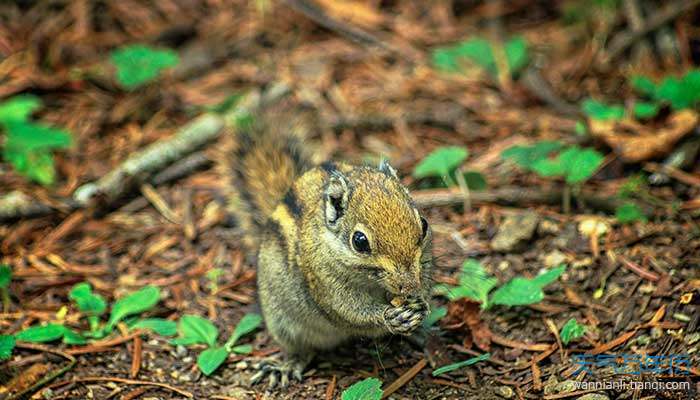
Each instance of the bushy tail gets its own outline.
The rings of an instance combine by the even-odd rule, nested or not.
[[[250,128],[236,132],[227,132],[223,141],[219,167],[222,178],[226,180],[224,187],[224,194],[226,198],[226,209],[236,220],[245,233],[246,245],[253,246],[262,228],[276,207],[282,200],[296,178],[312,166],[311,159],[303,141],[310,124],[310,116],[303,112],[292,113],[286,110],[277,110],[273,109],[256,116]]]

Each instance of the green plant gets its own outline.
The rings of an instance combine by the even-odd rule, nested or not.
[[[53,150],[68,148],[71,144],[70,134],[64,130],[33,122],[29,120],[30,115],[42,105],[37,97],[29,95],[19,95],[0,103],[0,126],[5,133],[6,138],[2,151],[3,158],[9,162],[17,172],[30,179],[44,185],[52,184],[55,179],[55,174]]]
[[[177,333],[177,323],[174,321],[158,318],[149,318],[145,319],[139,320],[130,327],[130,329],[138,329],[149,330],[154,332],[159,335],[164,336],[175,336]]]
[[[593,175],[600,166],[604,159],[603,155],[593,149],[574,146],[565,147],[557,142],[544,141],[530,146],[514,146],[505,150],[500,156],[504,159],[511,160],[524,169],[534,172],[540,176],[550,178],[563,178],[566,184],[563,194],[564,211],[568,212],[570,208],[570,199],[572,188],[575,194],[580,192],[580,186]]]
[[[116,74],[117,82],[124,88],[128,90],[133,90],[146,84],[152,81],[158,77],[162,70],[175,66],[179,61],[178,54],[169,49],[160,49],[138,44],[118,48],[111,53],[111,61],[116,69]]]
[[[581,337],[585,334],[586,330],[585,326],[578,323],[575,318],[570,318],[564,325],[561,329],[560,336],[561,340],[566,346],[570,341],[575,340]]]
[[[631,77],[630,82],[631,86],[644,95],[657,102],[664,103],[668,103],[675,110],[696,107],[700,101],[700,70],[689,70],[681,78],[671,77],[665,77],[659,84],[655,84],[652,80],[647,77],[641,76],[635,76]]]
[[[453,301],[463,298],[468,298],[480,302],[482,309],[487,309],[493,305],[500,305],[513,306],[533,304],[541,301],[544,297],[543,288],[557,279],[567,268],[563,265],[551,269],[531,279],[520,277],[516,277],[501,286],[491,293],[498,283],[497,279],[488,275],[479,261],[469,259],[464,262],[457,286],[438,285],[435,289],[436,294],[447,296],[448,300]]]
[[[9,285],[11,281],[12,270],[9,265],[4,264],[0,264],[0,297],[2,301],[3,307],[3,312],[8,312],[10,304]]]
[[[465,161],[468,156],[467,148],[455,146],[448,146],[435,149],[416,165],[413,172],[413,176],[419,179],[428,178],[440,178],[446,186],[452,186],[456,185],[455,178],[459,166]],[[464,180],[469,188],[475,190],[479,190],[486,187],[486,181],[482,174],[471,171],[463,173]]]
[[[116,301],[112,308],[110,316],[104,329],[109,333],[114,327],[118,323],[128,316],[141,313],[150,309],[156,305],[160,299],[160,289],[152,285],[147,285],[141,289],[126,296]]]
[[[93,293],[90,284],[86,282],[83,282],[75,285],[69,293],[69,298],[75,302],[82,313],[87,316],[90,328],[90,332],[94,334],[99,330],[99,316],[103,314],[106,311],[107,305],[103,297],[98,294]]]
[[[448,311],[446,307],[442,306],[438,307],[432,309],[422,324],[424,328],[429,328],[436,324],[440,320],[446,316]]]
[[[15,346],[16,342],[15,337],[11,335],[6,335],[2,334],[0,337],[0,361],[3,361],[9,359]]]
[[[476,37],[461,42],[454,45],[436,48],[432,52],[432,61],[435,67],[442,71],[450,73],[459,73],[464,71],[465,64],[470,62],[485,70],[494,76],[498,75],[498,66],[492,44],[485,39]],[[523,37],[518,36],[511,39],[506,42],[503,49],[505,54],[506,62],[509,71],[512,76],[516,76],[528,63],[527,43]]]
[[[647,218],[646,216],[638,205],[632,202],[626,202],[616,208],[615,216],[619,223],[623,223],[642,222],[646,222]]]
[[[246,314],[237,325],[228,340],[222,345],[217,345],[217,340],[219,333],[215,325],[206,319],[195,315],[186,315],[181,318],[178,327],[179,337],[171,341],[173,344],[184,345],[204,344],[208,347],[197,357],[197,364],[201,371],[207,376],[214,372],[226,359],[230,353],[245,354],[252,352],[252,346],[248,344],[240,345],[235,345],[241,337],[253,331],[259,327],[262,322],[262,317],[257,314]]]
[[[379,400],[382,398],[383,392],[381,388],[382,382],[376,378],[368,378],[355,383],[343,391],[341,398],[343,400]]]
[[[456,370],[461,368],[475,364],[481,361],[488,360],[490,357],[490,353],[487,353],[468,359],[464,361],[451,364],[435,369],[432,373],[434,377]]]
[[[623,118],[625,113],[624,106],[616,104],[612,105],[608,105],[592,99],[587,99],[582,102],[581,107],[583,112],[592,119],[603,120],[619,120]]]

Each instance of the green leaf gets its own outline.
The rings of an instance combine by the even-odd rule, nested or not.
[[[515,75],[528,65],[529,59],[526,40],[520,35],[509,40],[505,45],[505,51],[509,69],[512,75]]]
[[[436,324],[440,319],[444,318],[447,314],[447,308],[443,306],[432,309],[429,314],[426,318],[423,323],[423,328],[429,328]]]
[[[63,337],[63,343],[71,345],[82,345],[87,343],[87,339],[78,333],[68,328],[64,328]]]
[[[150,330],[161,336],[175,336],[177,333],[177,322],[160,318],[147,318],[149,319],[138,320],[130,329],[139,329]]]
[[[12,270],[10,266],[6,264],[0,264],[0,288],[7,288],[9,285],[11,281]]]
[[[227,358],[229,353],[224,346],[218,346],[209,348],[200,353],[197,359],[197,364],[202,372],[207,376],[214,372]]]
[[[141,289],[124,297],[116,302],[112,308],[111,314],[106,326],[106,331],[111,331],[115,325],[127,316],[141,313],[150,309],[156,305],[160,298],[160,290],[157,286],[148,285]]]
[[[560,333],[560,337],[563,343],[566,345],[572,340],[575,340],[583,336],[586,330],[585,326],[578,323],[575,318],[570,318],[565,324],[562,328]]]
[[[623,118],[624,114],[624,108],[620,105],[607,105],[592,99],[587,99],[582,102],[582,111],[592,119],[601,120],[619,120]]]
[[[74,285],[69,294],[69,298],[77,304],[79,310],[83,313],[90,316],[98,316],[102,314],[106,311],[107,305],[104,299],[101,295],[93,293],[90,284],[85,282]]]
[[[580,136],[585,136],[589,133],[588,132],[587,128],[584,122],[580,121],[576,121],[574,130],[577,135]]]
[[[488,186],[485,178],[483,174],[478,172],[470,171],[464,173],[463,176],[467,185],[470,190],[480,191],[486,189]]]
[[[31,95],[18,95],[6,100],[0,104],[0,124],[6,124],[12,122],[19,122],[26,121],[32,113],[41,107],[41,102],[38,97]]]
[[[547,159],[550,155],[558,151],[563,147],[562,143],[555,141],[540,141],[533,145],[529,146],[514,146],[507,149],[501,153],[501,157],[507,160],[511,160],[521,167],[528,170],[532,169],[533,165],[537,162],[543,159]]]
[[[176,65],[179,61],[178,54],[169,49],[159,49],[143,45],[137,44],[120,48],[113,51],[111,55],[111,61],[117,69],[117,80],[120,85],[128,90],[133,90],[157,78],[162,70]]]
[[[380,400],[382,396],[383,392],[381,389],[382,382],[375,378],[368,378],[355,383],[342,392],[341,400]]]
[[[646,95],[650,97],[655,97],[656,91],[656,86],[648,77],[642,76],[634,76],[630,79],[630,83],[632,87],[642,94]]]
[[[616,210],[615,214],[616,218],[620,223],[645,222],[647,221],[647,217],[640,208],[636,204],[631,202],[627,202],[619,206]]]
[[[13,350],[15,346],[15,337],[11,335],[0,335],[0,361],[6,360],[10,358]]]
[[[7,137],[3,151],[3,156],[14,168],[19,173],[35,181],[45,185],[52,184],[55,178],[54,160],[50,150],[69,147],[71,142],[70,134],[66,131],[31,122],[17,121],[11,121],[5,124]]]
[[[240,321],[237,325],[229,339],[227,340],[226,345],[227,349],[231,349],[241,337],[251,332],[252,332],[260,326],[262,322],[262,318],[259,314],[251,313],[245,315]]]
[[[171,341],[175,344],[185,345],[200,344],[206,344],[209,346],[214,346],[218,337],[218,330],[215,325],[206,319],[195,315],[184,315],[180,320],[178,326],[180,337]]]
[[[590,178],[600,166],[604,160],[604,156],[591,148],[581,149],[575,146],[562,152],[559,157],[564,166],[566,173],[566,182],[570,184],[580,183]]]
[[[52,323],[50,324],[30,327],[16,334],[15,336],[17,340],[29,342],[48,342],[60,339],[63,337],[65,330],[64,326],[59,324]]]
[[[480,302],[482,305],[482,309],[488,307],[488,293],[497,285],[497,279],[488,275],[481,263],[473,259],[468,259],[463,263],[462,272],[460,276],[459,283],[460,287],[464,289],[462,293],[464,296]]]
[[[451,146],[449,147],[441,147],[433,151],[420,162],[415,168],[413,174],[416,178],[437,177],[443,178],[449,176],[450,172],[458,167],[467,158],[468,154],[467,148]]]
[[[658,104],[654,103],[646,102],[636,102],[634,105],[633,110],[635,118],[640,119],[649,119],[655,117],[658,113],[660,108]]]
[[[491,43],[482,38],[474,37],[463,41],[454,45],[436,48],[432,52],[432,63],[436,68],[445,72],[454,73],[464,72],[465,63],[471,63],[480,67],[492,75],[497,75],[498,70]],[[505,43],[504,50],[509,69],[512,75],[516,75],[521,70],[528,64],[527,42],[523,37],[519,36],[511,39]]]
[[[540,286],[532,280],[520,277],[515,277],[509,282],[495,290],[489,301],[493,304],[505,305],[509,306],[526,305],[537,303],[544,299],[544,294]]]
[[[253,349],[252,345],[248,344],[243,344],[245,345],[239,345],[235,346],[230,350],[233,352],[239,354],[248,354],[252,353]]]
[[[566,269],[566,264],[562,264],[558,266],[540,274],[531,280],[535,283],[535,284],[542,288],[557,280],[563,273]]]
[[[471,358],[467,360],[460,362],[451,364],[438,368],[432,372],[432,376],[438,376],[461,368],[475,364],[481,361],[488,360],[490,357],[490,353],[486,353],[479,356]]]

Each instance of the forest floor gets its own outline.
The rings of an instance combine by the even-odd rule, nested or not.
[[[325,27],[297,10],[305,2],[183,1],[106,0],[101,2],[2,2],[0,10],[0,99],[31,92],[44,103],[35,118],[72,132],[73,147],[56,153],[54,185],[42,186],[17,173],[8,162],[0,162],[0,196],[19,191],[48,207],[39,214],[0,222],[0,262],[12,266],[9,303],[0,315],[0,334],[14,334],[36,324],[57,321],[79,330],[88,326],[67,295],[75,284],[86,281],[110,302],[149,284],[161,288],[161,302],[143,315],[176,320],[189,313],[211,320],[225,339],[245,314],[257,311],[254,257],[242,250],[240,233],[221,209],[222,176],[212,165],[217,144],[213,142],[195,152],[196,166],[177,179],[127,186],[116,199],[97,199],[84,208],[67,201],[81,185],[98,180],[141,148],[169,137],[199,114],[214,112],[234,96],[286,84],[292,104],[313,109],[321,120],[314,138],[320,157],[360,162],[388,157],[414,195],[424,199],[422,212],[433,228],[437,283],[456,285],[464,260],[475,259],[502,284],[515,277],[533,277],[546,268],[568,265],[560,279],[546,287],[543,301],[521,307],[494,306],[480,311],[476,302],[434,296],[433,307],[446,306],[448,314],[414,341],[399,337],[356,341],[315,359],[302,382],[272,392],[249,384],[251,359],[273,355],[279,350],[263,328],[242,340],[253,345],[253,355],[233,355],[211,376],[202,375],[195,362],[202,346],[176,346],[160,335],[129,331],[122,325],[111,336],[78,347],[50,342],[37,347],[20,341],[11,359],[0,366],[0,400],[29,387],[63,366],[66,353],[78,359],[73,368],[41,386],[37,398],[202,399],[331,399],[364,377],[378,377],[397,399],[568,399],[698,399],[700,297],[700,168],[670,169],[667,184],[651,186],[646,179],[675,147],[678,137],[649,159],[629,163],[619,149],[581,132],[580,102],[587,97],[625,101],[632,95],[626,79],[635,73],[656,77],[683,73],[699,62],[698,10],[670,17],[665,32],[681,43],[678,57],[658,57],[647,62],[623,51],[604,63],[610,44],[627,29],[625,12],[580,8],[579,20],[565,23],[564,5],[533,1],[497,2],[345,2],[345,8],[320,0],[331,24]],[[591,354],[690,356],[690,363],[673,380],[691,383],[689,391],[575,389],[576,355]],[[572,201],[570,212],[562,210],[562,181],[538,176],[502,159],[503,150],[544,140],[597,148],[606,158]],[[463,74],[440,73],[432,67],[429,50],[476,35],[495,40],[518,34],[527,41],[530,67],[518,77],[472,69]],[[136,90],[125,90],[115,82],[109,51],[134,42],[176,49],[181,61],[156,80]],[[412,176],[413,169],[430,151],[443,146],[463,146],[470,151],[463,170],[480,172],[488,185],[465,202],[459,192]],[[619,193],[626,189],[645,212],[648,220],[622,224],[615,216]],[[437,377],[431,374],[436,368],[489,352],[491,358]],[[565,345],[560,338],[561,327],[572,318],[587,328],[584,336]],[[609,364],[590,373],[585,380],[633,380],[637,375],[615,375]],[[440,205],[426,201],[435,193],[449,197]],[[670,378],[650,372],[644,379],[663,382]],[[495,66],[505,62],[496,50]]]

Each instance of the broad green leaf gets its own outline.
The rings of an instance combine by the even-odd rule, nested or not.
[[[11,279],[12,271],[10,266],[6,264],[0,264],[0,288],[6,288],[9,286]]]
[[[627,202],[618,207],[615,214],[616,218],[620,223],[645,222],[647,221],[647,217],[642,211],[636,204],[631,202]]]
[[[207,376],[214,372],[227,358],[229,353],[224,346],[218,346],[209,348],[200,353],[197,359],[197,364],[202,372]]]
[[[580,183],[590,178],[600,166],[604,158],[602,154],[590,148],[582,149],[575,146],[563,151],[560,155],[560,159],[566,172],[566,182],[570,184]]]
[[[429,314],[426,318],[423,323],[423,328],[429,328],[436,324],[440,319],[444,318],[447,314],[447,308],[443,306],[439,307],[433,308]]]
[[[149,285],[120,299],[113,306],[106,328],[109,332],[119,322],[127,316],[141,313],[150,309],[156,305],[160,298],[160,289],[155,286]]]
[[[562,328],[560,333],[560,337],[563,343],[566,345],[572,340],[575,340],[581,337],[585,334],[586,328],[585,326],[578,323],[575,318],[570,318],[565,324]]]
[[[650,97],[655,97],[656,91],[656,86],[648,77],[642,76],[633,76],[630,80],[630,85],[634,88],[640,93],[646,95]]]
[[[148,318],[136,322],[130,329],[139,329],[150,330],[161,336],[175,336],[177,333],[177,322],[160,318]]]
[[[89,316],[98,316],[102,314],[106,311],[107,305],[104,299],[101,295],[93,293],[90,284],[86,282],[81,282],[83,283],[76,284],[71,290],[69,294],[70,299],[76,302],[79,310],[83,313]]]
[[[463,72],[465,68],[465,64],[470,63],[480,67],[492,75],[497,75],[498,71],[497,64],[495,59],[492,44],[483,38],[475,37],[463,41],[454,45],[436,48],[432,52],[432,63],[438,69],[447,72],[454,73]],[[505,43],[504,50],[508,67],[512,75],[515,75],[528,64],[527,43],[523,37],[518,36],[511,39]]]
[[[558,266],[542,273],[532,279],[533,282],[541,288],[542,288],[557,280],[563,273],[566,269],[566,265],[562,264]]]
[[[536,162],[543,159],[547,159],[549,156],[558,151],[563,147],[562,143],[554,141],[541,141],[529,146],[514,146],[504,150],[501,154],[502,158],[511,160],[521,167],[530,170]]]
[[[209,346],[214,346],[218,337],[218,330],[215,325],[206,319],[195,315],[184,315],[180,320],[178,326],[178,330],[180,337],[173,340],[174,344],[186,345],[197,344],[206,344]]]
[[[158,49],[143,45],[137,44],[120,48],[112,52],[111,57],[111,61],[115,66],[117,73],[117,80],[120,85],[128,90],[133,90],[157,78],[162,70],[175,66],[179,60],[177,53],[169,49]]]
[[[473,259],[468,259],[463,263],[462,272],[460,276],[459,283],[460,287],[465,289],[462,293],[467,297],[482,303],[482,309],[488,307],[488,293],[497,285],[497,279],[488,275],[481,263]]]
[[[582,111],[592,119],[601,120],[618,120],[623,118],[624,114],[624,108],[620,105],[607,105],[592,99],[587,99],[582,102]]]
[[[231,348],[231,352],[239,354],[248,354],[252,353],[253,349],[252,345],[248,344],[243,344],[245,345],[240,345],[234,346]]]
[[[490,353],[486,353],[476,357],[474,357],[464,361],[451,364],[438,368],[432,372],[432,376],[438,376],[461,368],[475,364],[481,361],[488,360],[490,357]]]
[[[15,337],[11,335],[0,335],[0,361],[9,359],[15,346]]]
[[[558,177],[565,176],[566,172],[564,166],[561,162],[560,158],[554,159],[541,159],[532,164],[532,170],[542,177]]]
[[[17,122],[26,121],[32,113],[38,109],[41,105],[41,102],[39,98],[33,95],[18,95],[4,101],[0,105],[0,124],[5,124],[13,122]]]
[[[352,385],[342,392],[341,400],[380,400],[383,393],[381,388],[382,382],[375,378],[367,378]]]
[[[48,342],[60,339],[63,337],[65,330],[65,326],[58,324],[52,323],[50,324],[30,327],[16,334],[15,336],[17,340],[29,342]]]
[[[240,321],[237,325],[232,334],[226,343],[226,347],[230,350],[236,343],[241,337],[253,331],[258,328],[261,324],[263,319],[259,314],[251,313],[245,315]]]
[[[687,108],[692,108],[700,102],[700,70],[691,70],[680,78],[670,76],[663,79],[658,85],[653,82],[647,77],[639,76],[633,77],[630,81],[631,85],[641,93],[657,101],[662,101],[668,103],[675,110]]]
[[[488,186],[485,177],[479,172],[470,171],[464,173],[463,176],[467,185],[469,189],[477,191],[486,189]]]
[[[659,110],[659,105],[655,103],[647,102],[636,102],[634,105],[633,110],[635,118],[640,119],[649,119],[654,117],[658,114]]]
[[[586,136],[588,133],[587,127],[586,127],[585,123],[581,121],[576,121],[574,131],[577,135],[582,136]]]
[[[11,121],[6,124],[6,137],[5,147],[8,151],[27,153],[37,150],[59,149],[71,147],[71,137],[69,132],[65,130],[37,123],[22,121]]]
[[[512,75],[516,75],[520,71],[527,66],[529,59],[526,40],[520,35],[509,40],[505,45],[505,51],[509,69]]]
[[[87,343],[87,339],[78,333],[68,328],[64,328],[63,337],[63,343],[71,345],[82,345]]]
[[[532,280],[520,277],[515,277],[512,280],[495,290],[490,299],[491,304],[505,305],[509,306],[526,305],[537,303],[544,299],[544,294],[540,286]]]
[[[423,159],[415,168],[413,174],[416,178],[437,177],[443,178],[448,176],[450,172],[460,166],[463,161],[468,157],[468,150],[462,147],[451,146],[449,147],[442,147],[435,150]]]

